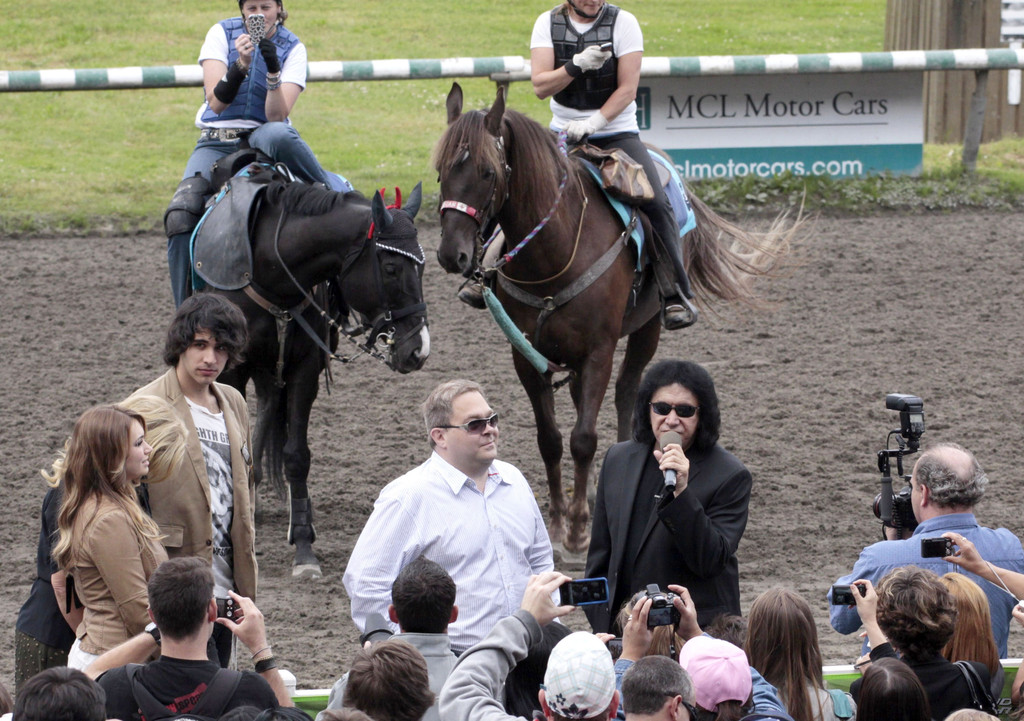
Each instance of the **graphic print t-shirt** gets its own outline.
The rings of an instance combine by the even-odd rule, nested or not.
[[[233,514],[233,493],[230,445],[223,413],[212,413],[203,406],[188,401],[203,453],[209,482],[213,533],[213,570],[215,582],[215,597],[226,598],[229,590],[234,590],[233,575],[233,548],[230,534]]]

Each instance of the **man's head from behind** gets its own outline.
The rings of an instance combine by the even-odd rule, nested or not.
[[[438,564],[421,556],[401,569],[392,586],[393,621],[398,623],[404,633],[445,633],[457,613],[453,613],[456,596],[456,586],[450,575]]]
[[[162,635],[175,640],[184,640],[197,634],[209,619],[210,606],[214,591],[214,579],[210,565],[205,560],[195,557],[185,557],[167,560],[160,564],[151,576],[147,586],[150,612]]]
[[[238,365],[243,359],[242,355],[247,342],[247,324],[244,316],[239,308],[221,295],[213,293],[199,293],[186,299],[177,310],[167,331],[164,353],[164,361],[169,366],[176,366],[181,356],[192,344],[198,332],[204,331],[210,334],[219,348],[228,352],[227,369]]]
[[[912,507],[919,522],[939,515],[965,511],[973,507],[983,497],[988,481],[987,477],[974,455],[959,445],[949,443],[932,446],[925,450],[914,466],[912,477]]]
[[[549,658],[544,679],[544,686],[539,697],[545,716],[549,719],[603,719],[615,717],[618,705],[618,696],[612,659],[607,647],[594,635],[586,632],[575,632],[561,640],[554,648]]]
[[[428,670],[424,658],[415,647],[399,639],[389,639],[360,650],[353,662],[348,675],[348,681],[343,701],[343,706],[357,709],[367,714],[377,721],[418,721],[434,703],[434,694],[430,691]]]
[[[650,717],[667,721],[696,721],[690,711],[696,701],[693,684],[688,674],[677,662],[666,656],[648,656],[639,660],[628,669],[622,679],[622,694],[627,718]]]
[[[20,721],[103,721],[107,718],[105,709],[106,699],[103,689],[79,670],[62,666],[48,669],[34,676],[26,682],[18,693],[13,712],[13,719]]]

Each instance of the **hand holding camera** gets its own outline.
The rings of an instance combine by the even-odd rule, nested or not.
[[[567,576],[556,571],[549,571],[540,574],[531,576],[526,587],[520,608],[531,614],[541,626],[546,625],[556,618],[570,613],[575,607],[570,605],[562,605],[556,606],[552,598],[553,593],[566,582],[572,580]]]

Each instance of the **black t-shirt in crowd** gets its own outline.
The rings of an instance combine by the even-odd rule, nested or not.
[[[200,696],[219,668],[218,664],[208,661],[186,660],[162,657],[138,669],[136,677],[159,701],[178,713],[190,711],[198,702]],[[125,667],[119,667],[104,673],[97,681],[106,693],[106,717],[129,721],[141,721],[141,714],[131,690]],[[235,693],[224,708],[225,712],[237,707],[248,705],[263,709],[278,707],[276,696],[267,681],[255,672],[244,672]]]

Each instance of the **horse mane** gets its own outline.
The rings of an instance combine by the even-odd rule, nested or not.
[[[342,193],[316,186],[298,182],[290,182],[279,180],[275,180],[268,184],[266,195],[268,202],[288,208],[289,215],[318,216],[332,211],[338,203],[343,201],[348,194]]]
[[[561,179],[568,162],[558,147],[555,133],[518,111],[506,108],[502,122],[502,132],[508,164],[512,169],[512,177],[506,186],[505,160],[494,138],[484,126],[485,112],[470,112],[460,115],[449,127],[434,150],[433,165],[442,176],[468,153],[480,170],[489,167],[497,174],[495,192],[500,198],[507,190],[511,204],[520,208],[547,208],[556,196]]]
[[[503,124],[509,133],[507,155],[514,177],[510,190],[510,201],[515,208],[534,207],[544,211],[549,207],[558,194],[558,188],[569,165],[569,161],[559,148],[556,134],[548,128],[518,111],[506,109]],[[574,169],[577,163],[571,163]]]

